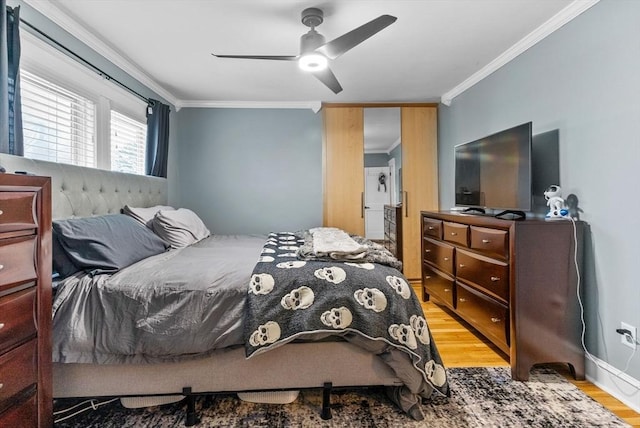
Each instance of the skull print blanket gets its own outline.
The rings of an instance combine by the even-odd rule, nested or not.
[[[263,248],[261,256],[251,276],[244,322],[245,345],[247,357],[260,354],[297,339],[314,340],[338,336],[382,357],[405,385],[390,393],[400,407],[416,419],[421,419],[419,397],[430,398],[434,392],[449,394],[446,373],[428,327],[420,304],[411,287],[401,273],[393,267],[381,264],[332,261],[300,260],[296,257],[296,251],[304,242],[304,234],[284,233],[271,233]]]

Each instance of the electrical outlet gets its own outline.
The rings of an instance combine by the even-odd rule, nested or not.
[[[623,322],[621,322],[621,329],[627,330],[631,332],[631,337],[622,333],[621,338],[621,343],[626,346],[630,347],[632,349],[636,350],[637,338],[637,331],[636,327],[630,325]]]

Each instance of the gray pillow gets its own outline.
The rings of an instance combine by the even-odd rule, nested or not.
[[[58,279],[63,279],[81,270],[71,261],[66,252],[61,245],[56,231],[52,229],[52,268],[53,272],[58,274]]]
[[[152,227],[152,222],[156,214],[161,210],[174,210],[176,209],[170,206],[158,205],[150,207],[132,207],[128,205],[125,205],[121,212],[132,217],[141,223],[145,225],[150,228]]]
[[[143,226],[133,218],[123,214],[113,214],[101,216],[53,221],[53,230],[69,261],[80,270],[88,271],[93,273],[108,272],[115,272],[145,258],[164,252],[167,248],[165,242],[157,236],[149,229]]]
[[[184,247],[193,244],[210,235],[210,232],[199,217],[193,211],[183,208],[175,210],[162,210],[157,213],[152,222],[152,228],[155,233],[173,247],[178,248]]]

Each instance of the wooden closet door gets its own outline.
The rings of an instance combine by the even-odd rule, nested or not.
[[[323,220],[324,226],[340,228],[352,234],[365,235],[364,219],[363,195],[364,189],[364,138],[363,107],[338,107],[324,106],[323,111],[324,123],[323,164],[324,187]]]
[[[413,283],[421,283],[421,210],[438,211],[437,126],[437,106],[417,106],[415,107],[401,107],[402,165],[403,205],[402,209],[403,257],[403,274]]]

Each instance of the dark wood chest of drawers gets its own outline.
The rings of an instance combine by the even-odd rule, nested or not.
[[[485,216],[448,213],[422,212],[422,264],[423,300],[430,298],[453,311],[470,324],[510,357],[513,379],[528,380],[530,367],[535,363],[554,362],[568,363],[577,378],[584,379],[584,355],[581,345],[580,307],[576,297],[578,282],[576,264],[580,266],[582,257],[575,244],[580,251],[584,224],[564,220],[555,221],[533,220],[506,220]]]
[[[389,205],[384,205],[384,247],[391,252],[398,260],[402,261],[402,247],[403,243],[402,238],[402,210],[401,206]]]
[[[52,427],[51,329],[51,199],[49,178],[6,174],[0,174],[0,427]]]

